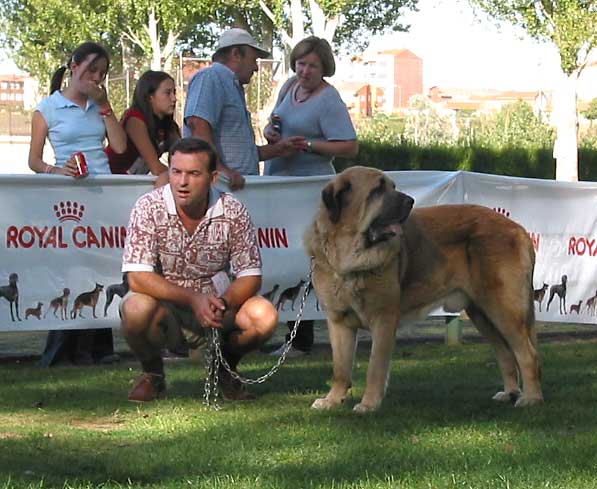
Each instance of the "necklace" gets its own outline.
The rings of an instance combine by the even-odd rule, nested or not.
[[[310,97],[313,93],[313,91],[308,92],[307,95],[301,98],[299,96],[299,89],[301,89],[301,88],[299,85],[295,91],[294,97],[296,102],[298,103],[302,103],[309,99]]]

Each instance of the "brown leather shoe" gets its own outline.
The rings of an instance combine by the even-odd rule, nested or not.
[[[233,378],[230,373],[221,368],[219,376],[219,386],[221,390],[223,399],[227,401],[247,401],[256,399],[256,397],[248,391],[245,384],[243,384],[238,380]]]
[[[143,372],[136,380],[128,396],[128,400],[134,402],[150,402],[160,397],[165,393],[166,387],[164,376],[145,372]]]

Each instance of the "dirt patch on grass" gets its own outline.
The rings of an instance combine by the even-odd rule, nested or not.
[[[124,425],[124,420],[104,419],[90,420],[74,420],[70,422],[70,426],[77,428],[96,432],[100,432],[104,433],[113,431],[121,429]]]
[[[15,433],[11,433],[10,432],[6,433],[0,433],[0,440],[12,440],[23,439],[25,435]]]

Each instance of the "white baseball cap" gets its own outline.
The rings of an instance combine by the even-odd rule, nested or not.
[[[266,58],[270,57],[270,52],[269,52],[258,45],[257,41],[245,30],[238,28],[231,28],[222,33],[215,48],[216,52],[220,50],[231,46],[246,45],[253,47],[257,52],[259,58]]]

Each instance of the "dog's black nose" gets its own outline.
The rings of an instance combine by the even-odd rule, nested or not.
[[[410,196],[406,195],[405,201],[404,203],[405,207],[407,207],[411,210],[414,205],[414,198],[413,198]]]

